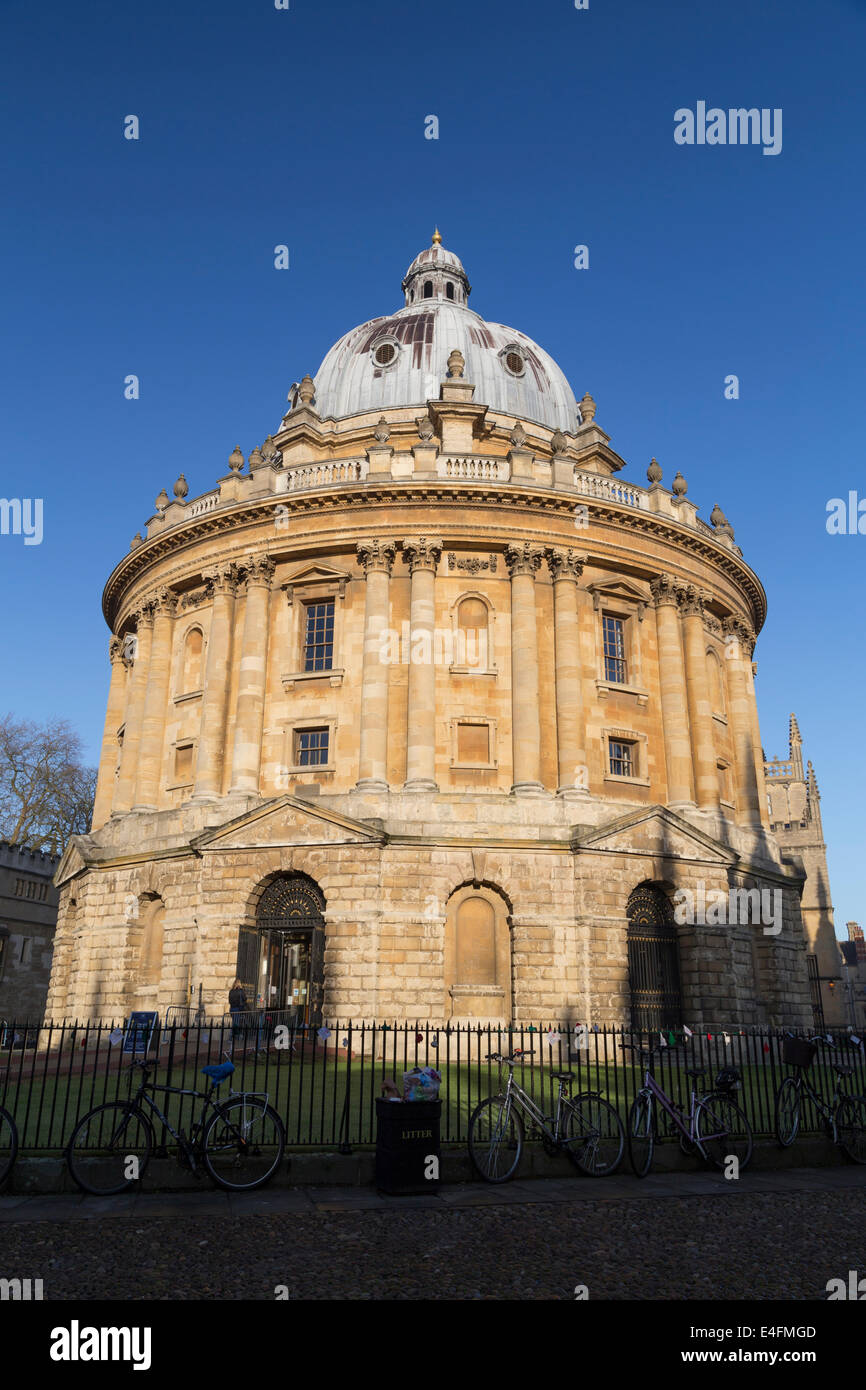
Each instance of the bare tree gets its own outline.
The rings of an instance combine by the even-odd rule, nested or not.
[[[84,766],[81,760],[81,739],[66,720],[58,720],[39,724],[7,715],[0,718],[0,837],[12,843],[59,853],[71,834],[86,832],[89,827],[95,789],[96,769]]]

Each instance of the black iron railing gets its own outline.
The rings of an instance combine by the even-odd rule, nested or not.
[[[442,1143],[465,1144],[469,1117],[478,1101],[500,1088],[499,1066],[487,1054],[523,1052],[516,1076],[543,1111],[552,1115],[557,1088],[553,1073],[567,1068],[573,1072],[572,1090],[598,1089],[625,1115],[642,1078],[635,1054],[622,1043],[666,1042],[657,1056],[653,1072],[670,1096],[687,1106],[690,1086],[686,1068],[705,1065],[707,1087],[722,1067],[737,1067],[743,1080],[738,1098],[758,1138],[773,1135],[776,1089],[790,1070],[782,1060],[782,1031],[711,1028],[689,1035],[680,1029],[649,1033],[618,1029],[576,1029],[573,1024],[518,1025],[511,1028],[363,1023],[311,1025],[289,1011],[259,1012],[234,1020],[226,1016],[205,1022],[175,1010],[151,1037],[127,1035],[124,1024],[5,1024],[0,1031],[0,1103],[16,1117],[22,1153],[60,1153],[78,1118],[100,1102],[126,1096],[141,1074],[131,1064],[145,1055],[155,1064],[154,1079],[164,1084],[191,1088],[202,1085],[201,1067],[230,1055],[236,1067],[232,1088],[267,1092],[284,1121],[290,1148],[350,1148],[375,1143],[375,1102],[384,1082],[422,1065],[441,1073]],[[866,1060],[863,1045],[840,1033],[831,1047],[821,1048],[809,1076],[820,1095],[831,1096],[834,1079],[831,1062],[843,1060],[855,1073],[844,1084],[851,1094],[866,1095]],[[192,1114],[189,1100],[174,1099],[169,1114],[186,1127]],[[801,1133],[820,1131],[820,1118],[804,1099]]]

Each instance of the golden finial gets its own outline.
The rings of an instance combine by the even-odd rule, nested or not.
[[[433,233],[432,240],[432,245],[441,245],[442,241],[442,238],[437,226]]]

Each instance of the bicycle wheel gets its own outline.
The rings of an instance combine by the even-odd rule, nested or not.
[[[621,1162],[625,1140],[622,1122],[615,1108],[600,1096],[577,1096],[562,1105],[562,1141],[566,1151],[580,1169],[589,1176],[603,1176],[614,1172]]]
[[[649,1094],[639,1094],[635,1099],[630,1112],[628,1126],[628,1141],[630,1162],[636,1177],[643,1178],[647,1174],[651,1166],[654,1148],[654,1131],[653,1100]]]
[[[520,1161],[524,1139],[524,1130],[521,1117],[512,1103],[506,1106],[506,1096],[500,1095],[484,1099],[475,1109],[470,1119],[468,1138],[468,1147],[471,1160],[480,1177],[489,1183],[503,1183],[514,1174]]]
[[[276,1173],[285,1150],[285,1133],[282,1120],[275,1110],[260,1098],[239,1096],[225,1101],[211,1116],[204,1130],[202,1153],[204,1165],[212,1179],[221,1187],[234,1191],[251,1190],[265,1185]]]
[[[695,1114],[695,1131],[705,1156],[712,1165],[722,1170],[732,1156],[738,1160],[738,1172],[743,1170],[751,1159],[753,1148],[753,1137],[747,1117],[731,1098],[721,1093],[714,1093],[701,1098],[698,1102]]]
[[[796,1078],[789,1076],[782,1083],[776,1095],[775,1116],[775,1124],[777,1140],[780,1146],[784,1148],[789,1147],[794,1141],[799,1129],[801,1094]]]
[[[866,1164],[866,1098],[859,1096],[846,1096],[841,1099],[836,1115],[836,1131],[838,1144],[850,1159],[859,1164]]]
[[[18,1131],[12,1116],[4,1109],[0,1109],[0,1187],[5,1182],[10,1173],[16,1159],[18,1150]]]
[[[154,1146],[154,1133],[151,1123],[144,1113],[126,1102],[116,1101],[98,1106],[83,1117],[73,1131],[65,1152],[68,1169],[76,1185],[83,1191],[92,1195],[107,1196],[134,1190],[143,1177]]]

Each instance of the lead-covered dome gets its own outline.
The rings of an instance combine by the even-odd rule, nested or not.
[[[576,399],[560,367],[540,346],[518,330],[485,320],[466,306],[471,287],[460,259],[442,246],[438,230],[430,247],[422,251],[411,264],[402,283],[405,306],[390,316],[373,319],[349,331],[329,350],[315,376],[315,408],[321,418],[339,418],[365,412],[405,406],[423,406],[427,400],[438,397],[440,384],[447,374],[447,358],[456,347],[465,359],[465,379],[475,384],[475,400],[496,410],[570,433],[581,422]]]

